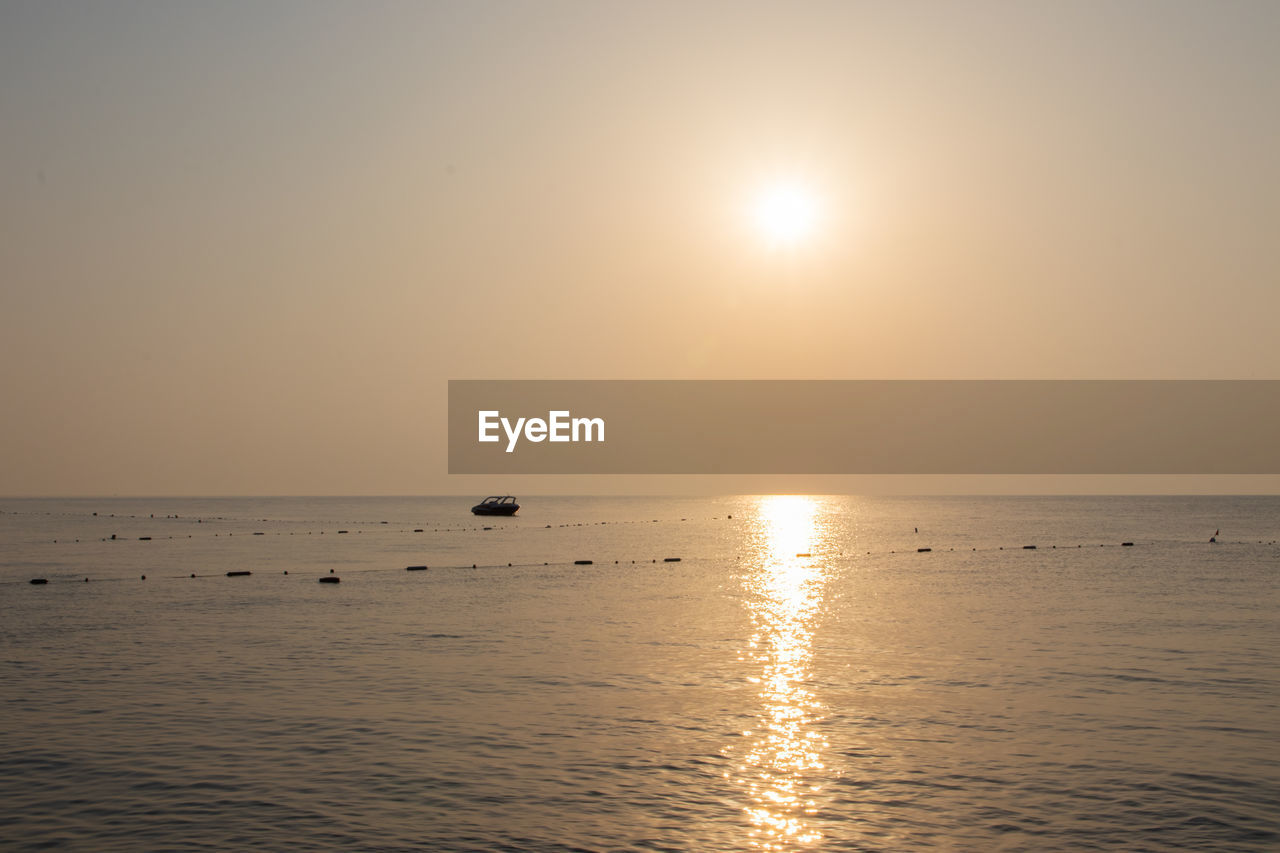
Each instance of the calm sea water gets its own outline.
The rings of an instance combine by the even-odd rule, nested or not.
[[[917,850],[1260,850],[1280,848],[1280,498],[974,498],[732,497],[719,499],[527,498],[517,519],[474,519],[465,498],[0,500],[0,848],[7,850]]]

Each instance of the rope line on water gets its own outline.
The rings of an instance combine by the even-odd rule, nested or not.
[[[598,560],[585,558],[557,561],[455,564],[417,564],[400,567],[352,568],[345,570],[347,574],[358,575],[408,571],[413,572],[477,570],[510,568],[579,567],[673,564],[682,562],[686,559],[677,555],[628,560]],[[798,553],[791,559],[806,560],[850,561],[867,557],[914,556],[924,557],[936,553],[957,553],[955,546],[945,549],[928,546],[913,549],[831,553],[813,552]],[[1073,546],[1054,544],[1044,547],[1034,544],[1016,546],[960,547],[958,554],[992,554],[1004,551],[1044,553],[1057,550],[1068,551],[1099,547],[1135,548],[1139,545],[1133,540],[1117,543],[1078,543]],[[33,577],[26,581],[18,580],[0,581],[0,585],[24,583],[39,586],[54,584],[101,582],[122,582],[130,578],[78,576],[74,580],[43,577]],[[251,577],[256,573],[251,569],[233,569],[225,571],[160,576],[162,580]],[[310,578],[317,576],[312,570],[293,570],[293,576],[287,568],[280,572],[282,576]],[[1254,544],[1247,542],[1214,542],[1214,546]],[[1202,543],[1174,540],[1173,545],[1195,546]],[[334,568],[320,578],[337,578]],[[1260,540],[1256,544],[1271,546],[1279,544],[1275,541],[1265,542]],[[743,557],[737,556],[734,561],[739,563]],[[145,573],[138,579],[147,581]]]

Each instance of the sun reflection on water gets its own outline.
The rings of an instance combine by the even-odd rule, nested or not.
[[[744,742],[733,766],[733,781],[744,789],[749,803],[745,809],[752,827],[750,844],[757,849],[773,851],[789,850],[821,841],[812,819],[823,779],[823,755],[827,744],[815,727],[821,712],[821,705],[808,686],[813,649],[813,633],[820,611],[826,579],[822,554],[816,551],[819,537],[818,501],[804,496],[767,496],[760,500],[754,559],[742,578],[753,628],[749,645],[742,658],[751,663],[760,698],[759,722],[754,730],[743,732]]]

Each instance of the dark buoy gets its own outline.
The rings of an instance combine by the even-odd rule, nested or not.
[[[191,573],[190,576],[191,578],[195,578],[196,576],[196,574],[195,573]]]
[[[237,570],[235,571],[228,571],[226,574],[227,577],[250,576],[252,571],[246,570]]]
[[[575,560],[574,565],[592,565],[594,561],[590,560]]]
[[[424,571],[428,569],[428,566],[424,565],[412,565],[406,567],[406,571]]]
[[[143,576],[142,574],[140,580],[144,581],[148,578],[147,577],[145,574]]]
[[[286,570],[284,570],[283,573],[284,575],[288,575],[288,571]]]
[[[30,584],[35,585],[43,585],[48,583],[47,578],[34,578],[30,580]]]
[[[931,548],[927,547],[922,547],[924,548],[918,548],[916,552],[921,553],[931,552]]]
[[[334,574],[334,569],[331,568],[329,571],[329,574]]]
[[[667,557],[669,558],[664,558],[664,562],[669,563],[680,562],[682,558],[678,557]]]
[[[336,584],[340,582],[340,578],[336,576],[324,576],[319,579],[319,583],[323,583]]]

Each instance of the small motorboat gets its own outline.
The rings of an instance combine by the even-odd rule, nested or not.
[[[471,508],[472,513],[476,515],[497,516],[513,516],[520,508],[514,496],[490,496]]]

